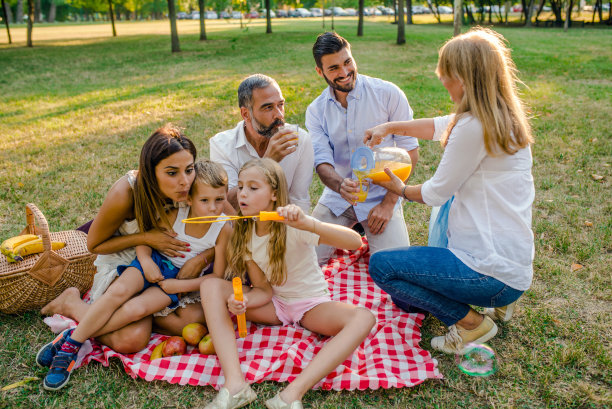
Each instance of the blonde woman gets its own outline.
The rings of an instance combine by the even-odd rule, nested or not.
[[[485,342],[497,334],[497,326],[491,318],[507,321],[511,318],[516,300],[529,288],[532,280],[534,247],[531,226],[531,207],[534,197],[534,186],[531,172],[532,160],[530,145],[533,141],[523,106],[518,96],[516,70],[502,36],[489,29],[476,28],[450,40],[441,48],[436,72],[455,105],[454,114],[444,117],[383,124],[367,131],[363,141],[374,146],[387,134],[411,135],[422,139],[440,140],[445,149],[442,159],[433,177],[421,185],[406,185],[386,169],[392,180],[381,185],[409,200],[433,206],[441,206],[454,195],[448,218],[448,248],[414,246],[377,252],[370,258],[370,273],[374,281],[391,296],[397,305],[404,309],[416,307],[430,312],[450,328],[445,336],[434,337],[431,342],[433,348],[449,353],[460,353],[468,342]],[[472,310],[471,305],[489,307],[484,315]]]

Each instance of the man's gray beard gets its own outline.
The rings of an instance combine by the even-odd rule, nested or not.
[[[277,132],[278,128],[284,125],[284,121],[277,120],[270,125],[270,127],[264,127],[253,117],[252,121],[255,129],[258,133],[268,139],[269,139]]]

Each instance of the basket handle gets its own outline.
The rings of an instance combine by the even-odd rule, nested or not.
[[[45,217],[35,204],[30,203],[26,205],[26,217],[27,225],[26,229],[32,234],[40,233],[42,237],[43,247],[45,253],[51,251],[51,241],[49,231],[48,223]],[[36,222],[38,222],[39,230],[36,226]]]

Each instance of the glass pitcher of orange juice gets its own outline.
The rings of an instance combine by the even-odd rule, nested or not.
[[[406,181],[410,175],[412,167],[411,159],[405,149],[394,147],[373,148],[374,159],[375,163],[373,168],[365,176],[375,182],[389,181],[390,179],[388,175],[384,172],[384,168],[387,167],[397,176],[403,181]]]

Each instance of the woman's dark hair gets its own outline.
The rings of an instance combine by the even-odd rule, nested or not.
[[[197,154],[196,148],[190,139],[185,136],[179,128],[171,124],[166,124],[151,135],[144,144],[141,150],[138,173],[134,189],[134,211],[141,233],[159,227],[161,222],[167,225],[166,213],[164,207],[166,200],[159,187],[155,172],[156,166],[163,160],[175,153],[184,150],[189,150],[195,162]]]
[[[322,69],[322,65],[321,60],[323,56],[336,53],[346,47],[350,50],[350,45],[348,41],[336,33],[334,32],[326,32],[318,36],[313,47],[313,54],[317,67]]]

